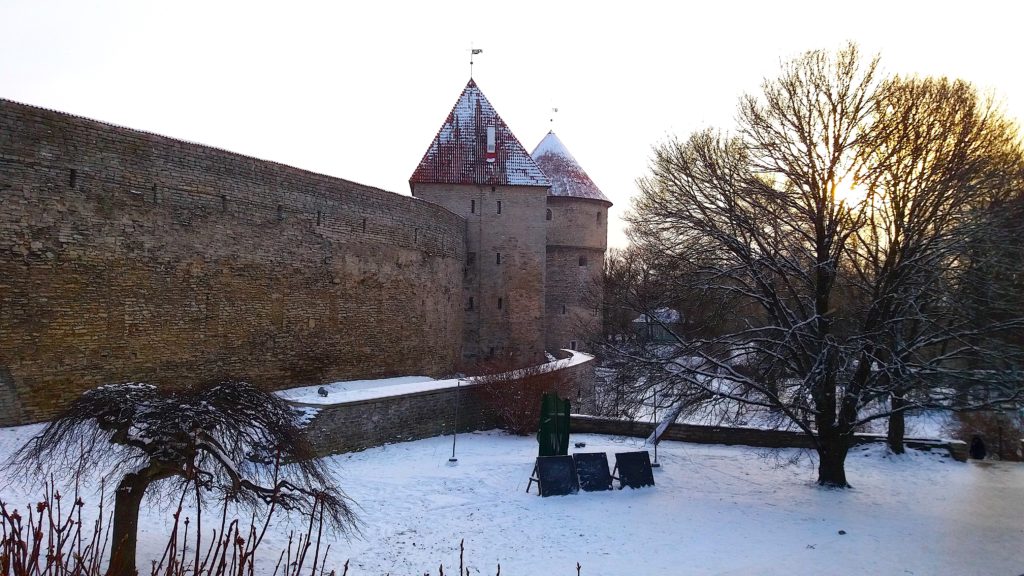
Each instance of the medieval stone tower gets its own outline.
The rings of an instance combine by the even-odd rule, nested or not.
[[[545,308],[547,319],[545,345],[549,350],[565,348],[586,349],[586,341],[600,333],[602,319],[603,265],[607,242],[607,224],[608,208],[612,205],[554,133],[550,131],[532,153],[532,157],[551,181],[545,216],[547,226]]]
[[[412,196],[436,203],[465,218],[467,242],[463,284],[463,302],[464,320],[462,358],[468,362],[490,358],[507,359],[517,365],[542,361],[544,356],[544,298],[546,255],[546,229],[544,217],[550,182],[495,110],[474,81],[470,80],[410,179]]]
[[[610,203],[553,134],[548,134],[531,157],[474,82],[470,80],[410,179],[413,198],[341,179],[201,145],[0,99],[0,426],[48,420],[86,389],[114,382],[148,382],[159,386],[239,378],[270,389],[407,374],[448,375],[484,358],[521,366],[543,363],[546,351],[584,347],[600,325],[600,284]]]
[[[442,205],[467,220],[467,240],[463,287],[463,361],[501,357],[519,365],[541,360],[544,351],[580,347],[600,329],[601,278],[607,234],[607,209],[611,204],[552,132],[547,135],[533,154],[529,155],[471,78],[410,179],[412,195]]]

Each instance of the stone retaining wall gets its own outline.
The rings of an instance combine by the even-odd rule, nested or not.
[[[668,440],[708,444],[740,445],[769,448],[813,448],[813,442],[803,432],[678,424],[669,425],[661,439]],[[647,438],[654,431],[654,423],[641,422],[572,414],[570,428],[573,433],[588,433]],[[910,448],[929,450],[934,448],[948,450],[951,456],[958,461],[967,461],[967,448],[965,442],[909,438],[904,443]],[[886,437],[882,435],[856,434],[855,444],[886,441]]]
[[[352,452],[389,443],[408,441],[452,433],[455,428],[455,406],[457,397],[459,405],[458,432],[497,428],[501,424],[492,404],[483,396],[480,384],[467,382],[457,388],[449,388],[338,404],[324,405],[295,403],[300,407],[320,410],[306,428],[319,454],[324,455]],[[557,390],[561,396],[575,398],[580,390],[589,390],[594,384],[594,359],[590,358],[557,370],[560,376]]]

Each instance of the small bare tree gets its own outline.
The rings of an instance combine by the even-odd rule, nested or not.
[[[34,482],[52,475],[70,480],[97,469],[118,478],[113,515],[108,576],[131,576],[136,573],[136,550],[139,509],[148,489],[176,479],[170,486],[197,494],[198,499],[210,494],[268,514],[275,508],[306,514],[322,514],[328,528],[344,533],[356,528],[356,520],[346,496],[336,487],[331,474],[314,453],[302,430],[297,426],[294,410],[279,398],[241,381],[176,390],[162,389],[146,384],[130,383],[104,386],[87,392],[14,455],[8,464],[18,479]]]

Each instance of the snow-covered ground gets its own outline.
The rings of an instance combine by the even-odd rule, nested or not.
[[[848,458],[848,475],[854,490],[826,490],[815,486],[813,461],[782,467],[751,448],[665,442],[659,448],[655,488],[543,498],[525,492],[537,446],[535,439],[488,432],[458,436],[458,466],[448,467],[452,437],[441,437],[387,446],[329,458],[348,494],[357,502],[364,526],[362,539],[333,541],[329,564],[338,568],[350,557],[352,575],[437,573],[439,563],[451,574],[457,569],[459,539],[465,539],[467,564],[474,574],[494,574],[499,561],[505,575],[573,575],[578,561],[583,575],[768,574],[790,575],[853,574],[1024,574],[1024,466],[1010,463],[958,463],[939,453],[912,452],[898,457],[887,455],[883,445],[859,447]],[[165,540],[170,510],[151,503],[143,518],[139,559],[157,554]],[[586,441],[585,451],[628,451],[642,448],[640,440],[575,434],[572,442]],[[269,559],[260,567],[268,575],[292,525],[279,523],[262,546]],[[39,426],[0,429],[0,451],[4,457]],[[4,487],[0,498],[10,504],[32,503],[38,492]],[[798,455],[797,451],[783,450],[782,458]]]

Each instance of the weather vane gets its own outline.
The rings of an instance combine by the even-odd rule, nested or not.
[[[471,55],[470,60],[470,77],[472,80],[473,74],[474,56],[482,53],[482,49],[473,48],[471,43],[471,47],[470,51]]]
[[[557,107],[553,107],[552,109],[551,107],[551,117],[549,121],[550,123],[549,129],[553,132],[553,125],[555,118],[555,116],[559,110]]]

